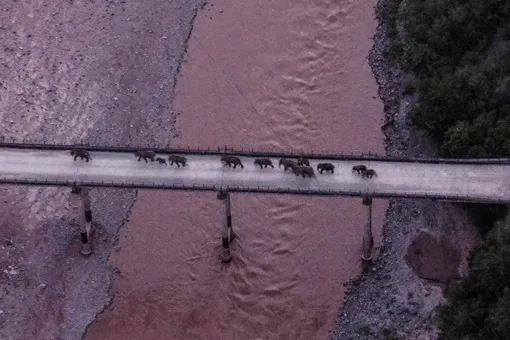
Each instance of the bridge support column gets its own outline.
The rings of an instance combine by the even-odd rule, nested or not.
[[[80,233],[80,237],[82,245],[81,253],[84,255],[88,255],[92,252],[91,248],[90,239],[92,216],[90,204],[89,192],[89,188],[73,187],[72,192],[79,201],[78,208],[79,206],[79,215]]]
[[[368,271],[372,263],[372,249],[373,245],[372,226],[372,198],[368,197],[363,197],[363,204],[367,210],[368,219],[365,224],[363,242],[362,267],[364,272]]]
[[[234,240],[236,236],[232,228],[232,222],[230,202],[230,197],[229,192],[221,191],[217,193],[217,198],[225,202],[225,215],[222,227],[221,235],[222,239],[222,244],[221,259],[223,263],[229,263],[232,259],[230,248],[230,243]]]

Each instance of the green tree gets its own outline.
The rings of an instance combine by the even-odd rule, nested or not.
[[[439,340],[510,340],[510,218],[504,222],[500,223],[489,233],[485,244],[473,250],[469,258],[470,274],[450,291],[446,304],[440,307],[440,335]]]
[[[414,74],[416,80],[415,93],[419,98],[419,103],[409,115],[412,123],[428,131],[439,143],[439,155],[446,157],[510,157],[508,123],[510,115],[510,0],[408,0],[403,5],[401,0],[389,0],[385,14],[388,23],[388,33],[393,42],[389,54],[393,56],[400,52],[398,59],[405,70]],[[404,33],[400,36],[397,32],[397,22],[402,23]]]

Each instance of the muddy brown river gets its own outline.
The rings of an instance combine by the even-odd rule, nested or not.
[[[112,264],[120,270],[113,283],[114,302],[89,328],[86,340],[121,339],[325,339],[334,327],[344,292],[343,283],[359,274],[363,228],[366,218],[360,198],[232,194],[233,227],[240,238],[233,243],[233,261],[226,266],[219,259],[223,206],[214,193],[140,191],[127,223],[120,231],[120,251],[111,258]],[[367,61],[376,25],[373,7],[376,1],[258,0],[222,0],[209,2],[197,17],[177,87],[176,107],[181,113],[177,122],[181,135],[172,145],[215,147],[224,145],[241,148],[347,153],[360,152],[384,153],[382,132],[383,106],[377,95],[377,86]],[[379,243],[386,201],[374,200],[373,219],[375,241]]]

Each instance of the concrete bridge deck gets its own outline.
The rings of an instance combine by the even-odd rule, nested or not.
[[[90,151],[92,160],[88,163],[78,158],[75,162],[67,149],[0,148],[0,183],[35,185],[70,186],[76,183],[86,186],[102,186],[132,188],[151,188],[181,190],[218,190],[222,188],[234,192],[255,192],[324,195],[338,195],[384,197],[432,198],[459,201],[510,203],[510,161],[480,163],[458,162],[447,163],[385,160],[327,159],[309,159],[316,172],[316,178],[302,178],[278,168],[278,157],[271,158],[275,168],[261,169],[253,164],[255,157],[240,156],[245,168],[229,169],[220,162],[221,154],[184,154],[189,161],[186,168],[142,161],[138,162],[133,153],[126,151]],[[351,170],[355,164],[364,164],[376,171],[378,176],[371,179],[363,179]],[[335,164],[335,174],[319,174],[316,169],[317,163],[328,162]],[[158,156],[167,158],[168,154],[158,154]]]

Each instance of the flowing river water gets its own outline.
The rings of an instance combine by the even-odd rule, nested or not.
[[[233,227],[239,237],[233,244],[233,261],[226,266],[219,261],[223,204],[214,193],[140,191],[127,222],[120,232],[120,251],[112,256],[111,262],[118,269],[113,286],[114,301],[89,328],[86,339],[328,339],[328,333],[334,328],[344,292],[343,283],[359,274],[362,236],[366,215],[359,198],[232,194]],[[181,113],[177,123],[182,135],[171,146],[215,147],[224,145],[241,148],[347,153],[360,152],[384,153],[382,132],[383,108],[367,59],[376,25],[373,7],[376,1],[332,0],[240,0],[218,0],[209,3],[198,13],[176,90],[176,108]],[[379,242],[386,204],[384,200],[374,200],[373,226],[376,246]]]

